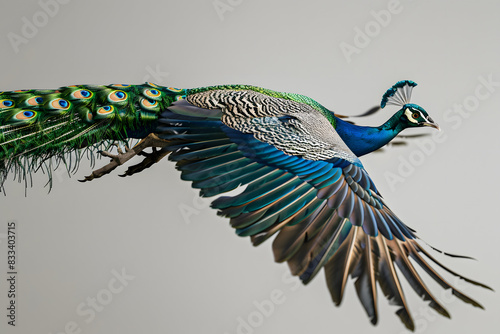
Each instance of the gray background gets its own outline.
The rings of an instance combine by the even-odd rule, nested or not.
[[[382,93],[399,79],[412,79],[418,83],[412,101],[422,105],[442,127],[445,138],[404,181],[390,187],[386,172],[397,173],[401,162],[422,154],[416,143],[362,158],[365,166],[394,211],[428,242],[444,250],[476,257],[478,262],[435,256],[457,271],[499,289],[500,272],[498,264],[498,129],[500,118],[500,86],[454,128],[455,123],[444,119],[446,111],[474,96],[480,75],[500,82],[500,4],[496,1],[400,1],[401,9],[348,63],[339,46],[343,42],[354,45],[355,27],[363,29],[375,21],[371,12],[387,9],[389,1],[366,1],[358,2],[306,1],[220,0],[232,9],[219,16],[212,0],[187,1],[69,1],[15,52],[7,36],[11,32],[22,36],[23,16],[30,21],[43,10],[38,1],[2,1],[0,13],[0,90],[31,88],[53,88],[73,84],[140,83],[147,79],[160,84],[185,88],[226,83],[242,83],[305,94],[341,114],[358,114],[379,103]],[[52,193],[43,187],[47,176],[38,173],[25,198],[23,185],[11,180],[6,183],[7,196],[0,199],[0,233],[4,233],[8,219],[15,219],[19,226],[18,327],[9,327],[1,310],[0,333],[60,333],[71,320],[77,323],[82,333],[237,333],[238,317],[246,319],[257,311],[254,303],[269,299],[273,290],[282,290],[284,301],[250,333],[402,333],[406,332],[379,289],[380,324],[372,329],[350,282],[341,308],[333,307],[322,273],[306,288],[286,278],[287,265],[274,263],[269,242],[255,249],[248,240],[236,237],[227,222],[208,208],[208,200],[199,200],[187,182],[180,181],[174,166],[166,160],[133,178],[121,179],[116,173],[87,184],[76,182],[92,170],[86,161],[71,179],[62,171],[56,173]],[[453,316],[451,321],[436,315],[404,283],[407,298],[421,333],[498,333],[500,305],[498,294],[458,282],[458,286],[486,306],[485,312],[444,295],[434,282],[430,286]],[[116,268],[136,277],[89,322],[76,312],[78,305],[106,290]],[[365,123],[378,124],[389,118],[396,109],[388,108]],[[7,304],[5,279],[0,280],[0,310]],[[5,273],[5,238],[0,245],[1,269]],[[149,73],[156,69],[169,73],[154,77]]]

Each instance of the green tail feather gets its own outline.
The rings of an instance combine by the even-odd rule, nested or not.
[[[27,180],[31,173],[40,169],[45,170],[50,174],[53,167],[62,163],[69,169],[77,165],[84,152],[79,149],[85,149],[91,153],[106,146],[115,141],[127,141],[132,138],[143,138],[154,130],[159,114],[174,101],[185,97],[186,90],[159,86],[148,83],[143,85],[122,85],[94,86],[86,85],[62,87],[57,90],[26,90],[7,92],[0,92],[0,189],[9,171],[13,172],[21,179]]]

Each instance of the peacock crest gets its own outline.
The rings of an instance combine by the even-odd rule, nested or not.
[[[404,81],[399,81],[386,91],[382,98],[381,104],[381,108],[383,108],[387,105],[394,105],[402,107],[406,104],[410,103],[411,96],[413,88],[418,85],[416,83],[410,80],[402,80]]]

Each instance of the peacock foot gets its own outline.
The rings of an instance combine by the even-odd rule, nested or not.
[[[141,172],[145,169],[149,168],[154,164],[158,162],[163,158],[171,152],[165,148],[158,150],[157,147],[153,147],[153,152],[149,153],[143,151],[137,154],[146,157],[138,164],[130,166],[124,174],[118,175],[121,177],[130,176],[137,173]]]
[[[125,147],[125,153],[118,146],[118,154],[113,154],[107,151],[100,151],[99,153],[103,156],[111,158],[111,162],[103,167],[92,172],[92,174],[79,181],[82,182],[90,181],[96,178],[99,178],[109,173],[132,158],[137,155],[142,155],[147,157],[142,162],[136,165],[129,167],[125,173],[119,176],[131,175],[139,172],[149,167],[160,160],[170,152],[168,151],[163,152],[163,150],[157,151],[157,148],[163,149],[169,141],[159,138],[156,134],[152,133],[131,148]],[[143,150],[149,147],[153,147],[153,153],[147,153]]]

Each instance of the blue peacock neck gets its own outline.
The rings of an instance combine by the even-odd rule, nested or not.
[[[405,127],[400,121],[401,111],[399,111],[383,124],[377,127],[360,126],[349,123],[338,118],[336,120],[336,131],[355,155],[359,157],[379,149],[388,143],[398,135]]]

